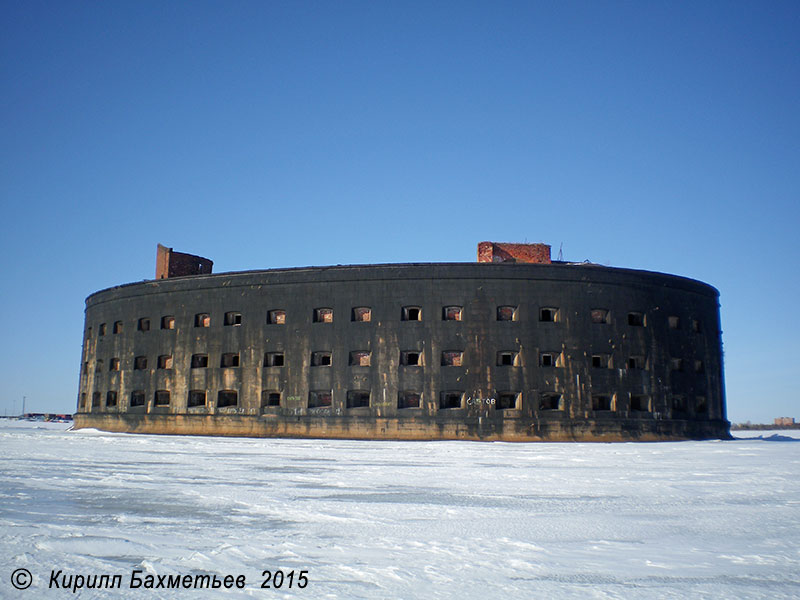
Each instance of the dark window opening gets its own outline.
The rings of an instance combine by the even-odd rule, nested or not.
[[[95,375],[99,376],[104,367],[104,363],[102,359],[98,359],[96,362]]]
[[[644,356],[632,356],[628,358],[627,365],[628,369],[633,370],[637,370],[644,369],[646,365]]]
[[[687,408],[686,401],[682,396],[673,396],[671,401],[672,411],[681,413],[686,412]]]
[[[191,408],[191,407],[206,406],[206,398],[207,394],[205,390],[190,390],[189,393],[187,406]]]
[[[117,391],[108,391],[106,395],[106,407],[117,407]]]
[[[281,325],[285,324],[286,319],[286,315],[285,310],[281,309],[276,309],[268,311],[267,316],[267,323],[273,325]]]
[[[92,396],[92,408],[99,408],[101,405],[101,393],[99,392],[94,392]]]
[[[679,358],[671,358],[670,360],[670,364],[671,370],[676,371],[682,371],[683,369],[683,359]]]
[[[701,324],[699,320],[693,319],[692,322],[692,331],[696,333],[700,333],[701,331]]]
[[[610,355],[604,354],[596,354],[591,356],[591,363],[593,368],[602,368],[606,369],[608,368],[612,368]]]
[[[422,353],[418,351],[402,351],[401,354],[401,365],[410,366],[422,366]]]
[[[421,321],[421,308],[417,306],[407,306],[402,308],[402,321]]]
[[[87,342],[88,342],[92,335],[92,331],[93,331],[92,327],[88,327],[87,332]]]
[[[157,369],[172,369],[173,365],[173,359],[171,355],[160,355],[158,358]]]
[[[195,327],[206,328],[210,327],[210,315],[207,313],[199,313],[195,315],[194,325]]]
[[[357,322],[371,322],[371,308],[367,307],[356,307],[352,309],[352,321]]]
[[[131,392],[130,401],[130,406],[132,407],[145,406],[145,395],[144,391],[138,390]]]
[[[517,316],[517,306],[512,306],[507,305],[503,306],[498,306],[496,316],[497,321],[515,321]]]
[[[101,323],[99,326],[98,331],[98,335],[101,336],[105,336],[106,332],[106,323]]]
[[[463,392],[459,391],[445,391],[440,393],[440,402],[439,409],[458,409],[462,408]]]
[[[86,407],[86,393],[82,393],[80,397],[80,402],[79,406],[81,410],[85,409]]]
[[[313,315],[313,322],[318,323],[333,323],[333,309],[329,308],[315,308]]]
[[[592,323],[601,324],[607,324],[609,321],[609,313],[608,309],[591,309],[591,319]]]
[[[696,396],[696,412],[699,414],[704,414],[708,413],[708,407],[706,399],[704,396]]]
[[[309,391],[309,399],[308,408],[330,407],[332,404],[332,392],[329,390],[323,390],[319,391]]]
[[[552,393],[543,393],[540,399],[539,410],[544,411],[556,411],[561,409],[561,405],[562,397],[560,394]]]
[[[147,367],[147,356],[136,356],[134,360],[134,370],[145,370]]]
[[[422,393],[415,391],[400,391],[398,394],[398,409],[419,408],[421,407],[421,401]]]
[[[356,390],[347,392],[346,403],[346,408],[356,408],[369,407],[370,401],[370,391],[365,391]]]
[[[154,406],[168,406],[170,403],[170,392],[167,390],[157,390],[154,395]]]
[[[545,307],[540,309],[539,318],[540,322],[556,322],[558,319],[558,308],[549,307]]]
[[[553,367],[558,366],[560,353],[546,352],[542,352],[540,355],[539,365],[543,367]]]
[[[634,412],[650,412],[650,398],[645,395],[633,395],[633,393],[630,397],[630,410]]]
[[[349,364],[352,366],[370,366],[371,360],[371,352],[367,351],[354,351],[350,353]]]
[[[680,318],[677,316],[672,315],[674,316],[668,316],[668,325],[670,329],[679,329],[680,327]]]
[[[234,407],[238,405],[238,392],[234,390],[221,390],[218,392],[217,403],[218,408],[230,407]]]
[[[610,396],[606,395],[592,395],[592,410],[597,411],[608,411],[612,410],[612,400]]]
[[[279,391],[271,390],[263,390],[261,396],[261,408],[272,407],[279,407],[281,404],[281,394]]]
[[[172,316],[163,316],[161,320],[161,330],[175,330],[175,318]]]
[[[111,358],[109,362],[109,371],[119,371],[120,367],[120,359],[118,358]]]
[[[502,392],[498,393],[495,406],[497,410],[508,410],[517,409],[518,401],[520,394],[517,392]]]
[[[123,329],[123,322],[121,321],[116,321],[113,326],[112,330],[113,334],[118,334],[122,333]]]
[[[441,366],[454,366],[458,367],[462,366],[463,358],[463,351],[443,351],[442,353]]]
[[[240,358],[238,353],[224,353],[221,357],[220,368],[232,368],[239,367],[240,363]]]
[[[512,351],[502,351],[497,353],[497,366],[519,366],[519,353]]]
[[[208,368],[208,354],[194,354],[191,358],[191,368]]]
[[[284,352],[271,352],[265,354],[264,367],[283,367],[285,363],[284,360]]]
[[[704,364],[702,360],[695,360],[694,363],[694,371],[697,373],[703,373],[705,369],[704,368]]]
[[[139,331],[146,332],[150,330],[150,319],[148,318],[140,318],[138,321],[137,328]]]
[[[331,352],[327,351],[318,351],[312,352],[311,359],[311,366],[314,367],[327,366],[331,366],[332,363]]]
[[[443,320],[448,321],[462,321],[463,307],[459,306],[444,306],[443,309]]]
[[[237,312],[227,312],[224,316],[224,326],[240,326],[242,323],[242,317],[241,313]]]
[[[628,315],[628,326],[644,326],[644,317],[643,313],[637,312],[629,312]]]

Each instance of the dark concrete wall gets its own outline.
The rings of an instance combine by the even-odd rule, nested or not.
[[[76,424],[115,429],[243,435],[302,435],[344,437],[507,439],[653,439],[727,436],[717,290],[703,283],[668,275],[587,265],[497,264],[426,264],[335,267],[232,273],[132,284],[98,292],[87,299],[85,339]],[[422,393],[421,408],[398,408],[398,393],[405,390]],[[315,390],[331,390],[331,407],[309,407],[309,393]],[[347,408],[348,391],[369,392],[369,406]],[[441,394],[447,391],[463,393],[459,408],[440,408]],[[237,391],[237,406],[216,406],[219,390]],[[207,390],[206,405],[188,408],[189,390]],[[350,352],[370,351],[370,366],[350,365]],[[280,392],[280,407],[262,407],[262,391]],[[401,352],[420,352],[422,366],[401,365]],[[543,409],[543,393],[562,396],[558,411]],[[284,353],[284,366],[264,366],[265,353]],[[332,308],[333,322],[314,322],[315,308]],[[463,352],[460,366],[442,366],[445,352]],[[190,369],[192,354],[208,354],[208,368]],[[420,307],[421,321],[403,321],[403,307]],[[331,353],[331,366],[312,366],[314,352]],[[368,322],[353,321],[353,308],[370,307],[371,317]],[[443,320],[445,306],[461,307],[461,320]],[[222,354],[239,354],[238,367],[221,367]],[[170,405],[155,406],[156,390],[170,391]],[[132,391],[144,391],[144,407],[129,407]],[[268,324],[268,312],[285,310],[284,324]],[[498,307],[513,307],[513,321],[498,321]],[[194,326],[198,313],[210,315],[209,327]],[[498,353],[511,352],[511,365],[498,365]],[[541,366],[543,352],[553,354],[555,366]],[[158,368],[158,356],[171,356],[171,368]],[[117,393],[117,407],[105,405],[108,391]],[[133,369],[136,356],[147,358],[146,369]],[[241,420],[208,420],[208,415],[223,415]],[[149,331],[139,330],[139,319],[149,319]],[[108,370],[112,359],[119,359],[119,371]],[[122,321],[121,333],[112,333],[116,321]],[[513,403],[502,409],[500,399]]]

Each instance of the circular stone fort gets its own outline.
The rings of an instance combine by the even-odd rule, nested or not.
[[[297,268],[212,274],[212,261],[158,245],[156,279],[98,291],[87,298],[76,427],[136,433],[406,440],[610,441],[730,438],[725,406],[718,291],[705,283],[667,274],[551,260],[549,245],[481,242],[476,263],[395,264]]]

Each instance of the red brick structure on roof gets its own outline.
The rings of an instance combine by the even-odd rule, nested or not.
[[[477,258],[478,262],[515,262],[524,263],[547,264],[551,264],[551,246],[543,243],[531,244],[502,243],[485,241],[478,244],[478,253]]]

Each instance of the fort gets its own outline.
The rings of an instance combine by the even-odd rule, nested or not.
[[[156,279],[105,289],[87,297],[79,390],[75,427],[137,433],[406,440],[609,441],[730,438],[726,416],[718,291],[705,283],[669,274],[551,260],[550,245],[481,242],[475,263],[381,264],[280,269],[212,274],[212,261],[158,245]]]

